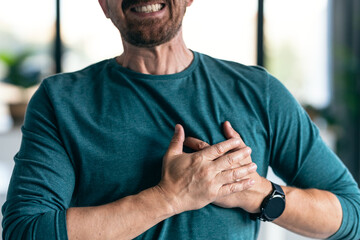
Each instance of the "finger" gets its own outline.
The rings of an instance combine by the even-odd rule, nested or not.
[[[211,160],[211,161],[218,158],[226,153],[231,150],[235,149],[239,147],[241,143],[240,139],[237,138],[233,138],[213,145],[202,150],[196,153],[203,155],[204,159]]]
[[[184,145],[194,150],[199,151],[204,149],[210,146],[209,144],[199,139],[192,137],[186,137],[185,142],[184,140]]]
[[[242,144],[241,145],[240,147],[245,147],[246,145],[239,134],[239,133],[234,130],[231,125],[229,121],[225,121],[225,123],[223,125],[224,133],[226,138],[228,139],[233,138],[237,138],[241,139]]]
[[[183,152],[183,146],[185,135],[182,125],[178,124],[175,127],[175,131],[168,148],[166,155],[175,155],[182,154]]]
[[[252,179],[248,178],[247,179],[243,179],[240,181],[234,183],[223,185],[220,189],[218,194],[218,198],[221,197],[227,196],[228,195],[246,190],[252,187],[255,183],[256,182]]]
[[[249,156],[241,160],[240,159],[239,166],[242,166],[252,163],[252,159],[250,154],[251,154],[250,152]]]
[[[251,161],[249,157],[251,153],[251,149],[249,147],[245,147],[231,153],[229,153],[221,157],[220,157],[214,161],[214,166],[217,171],[222,171],[234,168],[239,167],[247,163],[249,163],[249,159]]]
[[[256,171],[257,167],[258,166],[254,163],[251,163],[244,166],[228,170],[223,171],[217,175],[217,177],[222,184],[228,184],[241,181],[243,179]]]

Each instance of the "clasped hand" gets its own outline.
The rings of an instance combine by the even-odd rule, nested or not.
[[[193,138],[187,138],[185,143],[185,136],[183,127],[180,125],[176,125],[175,132],[167,151],[163,159],[162,179],[156,187],[160,190],[173,209],[174,214],[180,213],[186,211],[199,209],[211,203],[224,207],[233,207],[234,197],[237,198],[236,194],[251,188],[256,182],[248,176],[256,172],[256,164],[252,163],[250,156],[251,149],[244,144],[241,138],[230,138],[227,140],[211,146],[200,140]],[[184,153],[183,148],[184,144],[198,151],[193,153]]]

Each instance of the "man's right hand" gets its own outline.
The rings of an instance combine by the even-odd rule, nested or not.
[[[234,151],[240,147],[241,143],[240,139],[233,138],[206,148],[200,151],[191,154],[183,152],[183,146],[185,138],[184,130],[182,126],[178,124],[175,128],[175,133],[163,160],[162,179],[155,189],[159,190],[172,207],[175,214],[191,210],[199,209],[220,198],[236,192],[242,191],[251,187],[254,183],[248,176],[256,170],[249,165],[242,166],[240,163],[250,155],[251,149],[247,147]]]
[[[175,133],[163,160],[163,175],[159,184],[134,195],[130,195],[110,203],[94,207],[73,207],[68,209],[66,213],[66,223],[69,239],[133,239],[160,222],[174,215],[182,212],[201,208],[227,195],[247,189],[251,187],[249,177],[251,172],[247,165],[242,166],[241,162],[249,162],[249,148],[239,148],[242,141],[238,138],[232,138],[225,141],[205,148],[194,153],[188,154],[183,152],[183,147],[185,136],[182,125],[176,125]]]

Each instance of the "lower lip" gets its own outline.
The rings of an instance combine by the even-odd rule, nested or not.
[[[157,17],[162,14],[164,13],[166,6],[164,6],[161,10],[154,12],[147,13],[143,12],[137,12],[130,10],[131,14],[133,14],[139,17]]]

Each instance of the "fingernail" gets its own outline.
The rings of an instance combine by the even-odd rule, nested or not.
[[[252,150],[250,147],[247,147],[247,150],[248,154],[251,154]]]
[[[180,131],[179,126],[177,123],[175,126],[175,132],[176,134],[179,133],[179,129]]]
[[[254,163],[251,163],[248,169],[251,170],[255,170],[257,167],[258,166]]]

